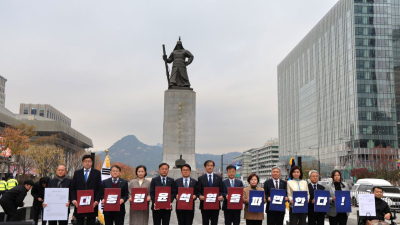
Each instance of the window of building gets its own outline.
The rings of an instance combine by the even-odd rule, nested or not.
[[[38,114],[37,113],[37,109],[36,108],[32,108],[31,110],[31,114],[34,115]]]
[[[42,107],[40,110],[40,116],[44,117],[44,109]]]
[[[29,109],[28,108],[24,108],[24,110],[23,114],[28,114],[29,112],[28,111]]]

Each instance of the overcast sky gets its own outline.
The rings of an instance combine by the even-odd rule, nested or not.
[[[160,0],[142,1],[25,1],[3,0],[0,4],[0,74],[6,78],[6,108],[18,114],[20,103],[35,103],[50,104],[72,119],[72,127],[93,140],[94,150],[104,150],[123,137],[130,134],[136,135],[142,142],[151,145],[162,143],[164,92],[167,88],[164,63],[162,59],[162,44],[166,45],[167,55],[171,52],[179,36],[182,37],[183,46],[194,54],[194,61],[188,68],[190,83],[197,94],[196,131],[196,152],[217,154],[235,151],[242,151],[261,146],[271,138],[278,138],[277,81],[277,66],[284,58],[335,4],[338,0],[297,0],[275,1],[268,0],[250,1],[237,0],[171,1]]]

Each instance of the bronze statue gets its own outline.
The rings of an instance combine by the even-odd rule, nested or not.
[[[175,166],[173,168],[175,169],[180,168],[178,169],[182,168],[182,166],[186,164],[186,162],[183,158],[182,160],[182,155],[180,155],[180,159],[176,160],[175,162]]]
[[[190,88],[190,84],[188,75],[186,67],[192,63],[194,57],[189,51],[184,49],[181,41],[179,36],[179,40],[176,45],[173,51],[167,59],[167,55],[165,53],[165,48],[163,44],[164,51],[163,60],[164,60],[166,65],[168,82],[169,88],[178,87],[185,87]],[[168,63],[172,63],[173,61],[172,72],[171,70],[171,75],[169,78],[167,62]],[[186,61],[186,58],[188,58],[188,61]]]

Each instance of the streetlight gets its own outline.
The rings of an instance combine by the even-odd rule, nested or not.
[[[318,173],[321,174],[320,163],[320,156],[319,145],[317,148],[313,148],[309,147],[309,149],[317,149],[318,151]],[[320,181],[321,177],[319,174],[319,179]]]

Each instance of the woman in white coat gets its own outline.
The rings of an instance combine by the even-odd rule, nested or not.
[[[290,225],[306,225],[306,223],[307,213],[294,213],[292,212],[293,208],[293,192],[298,191],[307,191],[308,196],[307,201],[308,203],[310,196],[308,189],[308,183],[304,180],[302,180],[303,176],[302,172],[301,167],[297,166],[293,166],[290,171],[289,175],[291,180],[287,182],[287,193],[290,204],[290,209],[289,213],[290,219]]]

